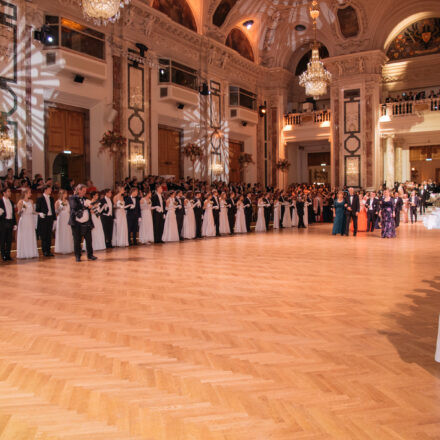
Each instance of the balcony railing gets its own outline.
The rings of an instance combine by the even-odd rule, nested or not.
[[[440,98],[433,99],[422,100],[412,101],[405,101],[382,104],[381,109],[381,117],[401,117],[411,115],[415,115],[419,113],[426,112],[436,112],[440,111]]]
[[[326,122],[330,123],[331,119],[331,112],[328,110],[322,110],[318,111],[304,113],[290,113],[284,116],[284,127],[291,126],[291,127],[304,125],[312,123],[313,124],[320,124]]]

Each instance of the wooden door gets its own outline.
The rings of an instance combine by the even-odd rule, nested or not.
[[[158,135],[159,175],[171,175],[177,178],[181,178],[181,131],[177,129],[161,126],[159,126]]]
[[[243,181],[243,171],[240,167],[239,159],[240,155],[244,150],[244,143],[239,141],[229,140],[229,181],[235,183]]]
[[[66,111],[66,126],[65,130],[66,138],[66,149],[71,151],[75,155],[84,155],[84,114],[79,112],[70,111]]]
[[[76,184],[85,182],[84,169],[84,161],[83,156],[70,156],[68,159],[68,176],[70,179],[74,179],[75,183]]]

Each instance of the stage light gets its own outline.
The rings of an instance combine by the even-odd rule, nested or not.
[[[260,117],[264,117],[267,113],[267,107],[264,105],[260,105],[259,109],[259,113]]]
[[[254,20],[248,20],[243,23],[244,28],[245,26],[246,28],[246,29],[250,30],[252,27],[254,23]]]
[[[55,41],[55,37],[53,33],[53,31],[49,26],[45,25],[44,24],[41,28],[34,31],[34,39],[35,39],[45,45],[50,45],[54,43]]]

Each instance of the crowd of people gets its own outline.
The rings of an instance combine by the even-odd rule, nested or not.
[[[74,253],[76,260],[80,261],[84,250],[89,260],[96,260],[95,251],[118,247],[135,246],[140,244],[173,242],[225,235],[240,234],[295,227],[301,229],[318,222],[333,223],[333,234],[349,235],[351,230],[354,236],[361,231],[370,232],[380,228],[384,238],[394,237],[396,228],[402,222],[417,222],[417,212],[423,213],[431,191],[437,191],[437,185],[432,182],[425,182],[419,186],[412,184],[396,186],[393,191],[385,190],[377,192],[355,192],[353,188],[343,188],[339,191],[326,185],[291,184],[285,191],[256,184],[236,184],[217,181],[211,183],[189,179],[164,179],[158,176],[149,176],[141,181],[128,178],[118,184],[114,192],[109,188],[99,192],[90,180],[87,185],[76,185],[72,194],[66,189],[54,188],[51,178],[39,187],[41,194],[33,203],[32,186],[20,187],[20,198],[15,206],[11,198],[13,188],[8,185],[14,181],[8,173],[2,184],[2,196],[0,200],[0,239],[2,259],[10,262],[13,231],[17,230],[16,245],[18,258],[38,258],[37,238],[41,239],[42,256],[53,257],[52,248],[53,230],[55,235],[54,252],[60,254]],[[57,189],[57,201],[52,195]],[[22,173],[22,177],[27,177],[27,173]]]
[[[437,93],[433,89],[428,93],[424,90],[416,92],[412,91],[407,92],[403,92],[397,95],[393,96],[389,95],[386,99],[386,103],[391,103],[411,101],[416,101],[428,99],[433,99],[440,98],[440,88]]]

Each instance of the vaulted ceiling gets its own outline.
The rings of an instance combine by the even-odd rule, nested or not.
[[[231,31],[238,28],[248,39],[253,56],[255,62],[271,67],[283,67],[295,72],[297,64],[309,49],[313,34],[309,10],[311,0],[179,0],[178,2],[170,0],[144,0],[163,12],[166,7],[171,7],[186,2],[192,11],[198,33],[205,34],[221,42],[231,44]],[[327,47],[330,56],[375,49],[386,49],[397,35],[410,24],[423,18],[440,17],[440,0],[319,0],[321,12],[318,22],[317,39]],[[246,20],[254,20],[253,26],[249,29],[242,25]],[[177,10],[170,15],[180,16]],[[247,46],[241,41],[240,47]]]

